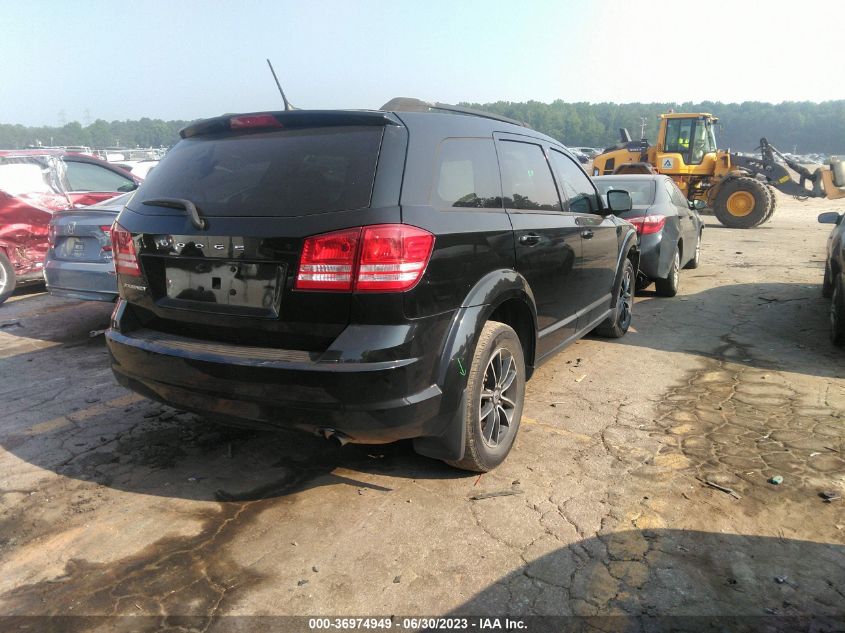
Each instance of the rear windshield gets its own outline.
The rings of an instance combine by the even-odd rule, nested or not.
[[[180,141],[140,186],[131,207],[143,213],[142,201],[157,198],[182,198],[190,200],[207,216],[293,216],[369,207],[383,128],[374,126],[349,126],[277,131],[241,135],[191,138]]]
[[[633,206],[653,205],[655,198],[655,181],[651,179],[635,180],[619,180],[615,179],[611,181],[597,178],[594,182],[598,188],[601,194],[607,194],[608,191],[615,190],[622,190],[626,191],[630,194]]]

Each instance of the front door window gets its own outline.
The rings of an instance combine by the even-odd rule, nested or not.
[[[665,153],[677,153],[681,155],[685,164],[692,165],[701,164],[705,154],[716,151],[716,143],[711,121],[704,118],[677,118],[667,120],[664,148]]]

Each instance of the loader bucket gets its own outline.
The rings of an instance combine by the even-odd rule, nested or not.
[[[840,185],[837,184],[837,179],[835,169],[822,169],[821,172],[823,188],[825,195],[828,199],[836,199],[845,198],[845,178],[839,179],[838,183],[844,183]],[[842,167],[840,162],[840,175],[841,173]]]
[[[833,176],[833,183],[840,188],[845,188],[845,158],[838,156],[831,156],[830,161],[830,166]]]

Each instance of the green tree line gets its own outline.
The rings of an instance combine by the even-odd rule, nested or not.
[[[605,147],[618,141],[620,127],[627,128],[634,139],[639,138],[642,118],[646,121],[645,135],[651,142],[655,140],[659,114],[673,109],[677,112],[709,112],[719,117],[718,143],[720,147],[743,151],[753,151],[764,136],[783,152],[845,154],[845,100],[821,102],[786,102],[778,104],[751,102],[723,104],[718,102],[686,103],[569,103],[558,100],[551,103],[532,101],[525,102],[467,103],[463,105],[493,112],[524,121],[534,128],[570,146]],[[136,121],[106,121],[98,119],[86,127],[75,121],[59,127],[29,127],[11,124],[0,124],[0,148],[16,149],[34,145],[84,145],[93,147],[122,146],[127,147],[170,146],[178,140],[178,131],[190,122],[143,118]]]
[[[500,102],[484,104],[461,104],[466,106],[489,111],[519,120],[569,146],[607,147],[619,139],[619,128],[627,128],[634,140],[640,137],[641,117],[646,118],[645,136],[653,143],[656,139],[659,114],[673,110],[677,112],[708,112],[718,117],[717,140],[720,148],[751,152],[758,147],[760,138],[765,137],[782,152],[845,154],[845,100],[821,102],[787,102],[776,104],[757,102],[729,103],[712,102],[692,103],[569,103],[558,100],[551,103],[530,102]]]
[[[142,118],[134,121],[130,120],[109,122],[99,119],[86,126],[74,121],[59,127],[28,127],[10,124],[0,124],[0,148],[9,149],[20,149],[35,145],[55,146],[81,145],[100,148],[113,146],[132,147],[149,147],[170,146],[179,140],[178,131],[187,125],[190,121],[165,121],[158,119]]]

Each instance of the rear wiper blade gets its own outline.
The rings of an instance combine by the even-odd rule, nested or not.
[[[167,207],[177,209],[184,209],[188,214],[192,223],[197,229],[204,230],[207,228],[207,221],[201,217],[199,211],[194,203],[190,200],[178,198],[157,198],[142,201],[143,205]]]

